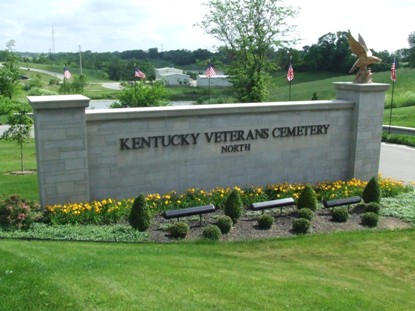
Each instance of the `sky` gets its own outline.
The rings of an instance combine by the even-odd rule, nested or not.
[[[6,49],[6,43],[15,40],[15,50],[22,52],[73,52],[89,50],[93,52],[120,51],[139,49],[157,48],[161,51],[181,49],[194,50],[201,48],[213,51],[222,44],[208,35],[199,27],[193,26],[202,20],[206,9],[204,5],[208,0],[35,0],[0,0],[0,50]],[[413,16],[415,9],[415,0],[357,0],[339,1],[317,0],[284,0],[284,4],[299,7],[301,12],[289,23],[297,26],[297,34],[301,41],[291,47],[299,49],[306,45],[316,44],[320,37],[330,32],[345,31],[350,29],[355,39],[360,32],[368,47],[377,51],[386,50],[390,52],[409,47],[407,39],[409,34],[415,31]]]

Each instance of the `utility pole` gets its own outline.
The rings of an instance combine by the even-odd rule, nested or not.
[[[54,29],[52,25],[52,51],[51,51],[54,55],[55,53],[55,44],[54,33]]]

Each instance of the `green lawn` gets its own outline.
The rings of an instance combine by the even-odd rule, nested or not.
[[[2,298],[0,310],[220,310],[415,310],[415,263],[413,251],[415,247],[415,230],[374,232],[368,231],[235,243],[217,243],[125,244],[4,240],[0,240],[0,294]]]
[[[415,106],[410,106],[412,107],[393,108],[392,111],[392,120],[391,124],[397,126],[410,127],[415,128]],[[390,118],[390,114],[391,110],[389,109],[385,109],[384,114],[384,123],[382,124],[389,125]]]
[[[39,200],[38,191],[37,174],[27,175],[13,175],[12,172],[21,170],[20,161],[20,148],[15,142],[11,142],[0,140],[0,148],[1,152],[0,163],[0,197],[6,197],[17,193],[23,195],[25,199],[35,200]],[[36,170],[36,160],[34,139],[28,144],[24,145],[24,170]]]

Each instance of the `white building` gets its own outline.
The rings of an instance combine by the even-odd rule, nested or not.
[[[163,67],[165,68],[161,68],[155,69],[155,72],[156,80],[160,80],[164,75],[169,74],[175,73],[178,74],[183,74],[183,70],[171,67]]]
[[[197,78],[197,86],[200,87],[208,87],[210,82],[210,87],[229,87],[233,85],[230,81],[229,83],[228,76],[226,75],[215,75],[210,77],[210,79],[205,75],[198,75]]]
[[[164,67],[166,68],[161,68],[155,69],[155,72],[156,80],[162,81],[164,82],[166,86],[188,85],[192,82],[190,76],[183,73],[183,70],[171,67]]]

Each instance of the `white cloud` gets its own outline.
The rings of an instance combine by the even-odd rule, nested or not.
[[[193,26],[203,18],[206,0],[121,0],[115,1],[93,0],[0,0],[0,48],[5,47],[6,42],[12,39],[16,41],[16,49],[20,51],[48,52],[52,45],[52,26],[54,30],[56,51],[77,51],[79,43],[85,50],[100,51],[121,51],[131,49],[146,49],[163,46],[163,50],[209,48],[219,44],[201,29]],[[384,49],[391,51],[408,46],[407,39],[408,35],[415,30],[411,15],[415,10],[415,3],[411,0],[396,0],[372,1],[350,0],[346,2],[319,0],[286,0],[284,3],[301,7],[301,14],[292,22],[298,25],[298,33],[303,40],[296,48],[317,43],[318,38],[330,32],[351,30],[354,35],[361,33],[369,47],[379,51]]]

